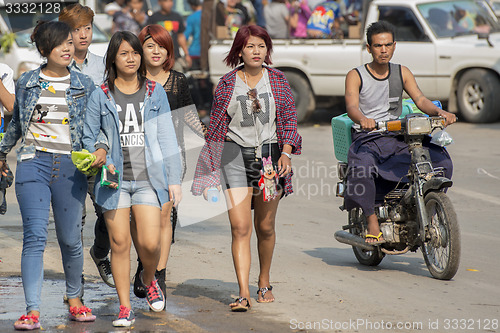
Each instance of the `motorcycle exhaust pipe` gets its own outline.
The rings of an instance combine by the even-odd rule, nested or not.
[[[366,243],[364,238],[363,238],[359,236],[355,235],[343,230],[338,230],[340,231],[335,232],[334,236],[337,241],[364,249],[365,250],[371,251],[375,251],[376,249],[375,247]]]

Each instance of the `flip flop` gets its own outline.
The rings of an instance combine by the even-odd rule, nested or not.
[[[378,236],[377,236],[370,234],[366,234],[365,239],[371,238],[372,239],[376,239],[376,241],[372,242],[366,242],[367,244],[372,245],[377,245],[382,244],[386,242],[385,239],[380,240],[380,237],[384,236],[382,232],[379,232]]]
[[[272,290],[274,288],[272,286],[266,287],[265,287],[258,289],[257,294],[258,296],[260,291],[262,299],[260,301],[257,297],[257,302],[262,303],[269,303],[274,302],[274,298],[273,300],[266,300],[264,297],[267,292]]]
[[[39,316],[31,315],[23,315],[17,320],[22,322],[14,325],[15,329],[18,330],[30,330],[39,329],[41,326],[39,320]]]
[[[92,322],[96,320],[96,316],[92,314],[92,310],[88,308],[85,306],[81,306],[80,308],[74,307],[70,307],[69,314],[69,319],[73,321],[82,322]]]
[[[231,311],[236,312],[244,312],[248,311],[251,307],[250,303],[247,298],[241,297],[235,299],[234,303],[237,303],[237,305],[231,307]],[[243,303],[241,302],[246,301],[246,305],[241,304]]]

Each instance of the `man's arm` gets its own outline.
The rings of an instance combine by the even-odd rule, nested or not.
[[[5,108],[9,113],[12,112],[14,104],[15,99],[14,90],[15,92],[15,87],[13,79],[13,72],[9,67],[9,70],[0,77],[0,102]]]
[[[361,80],[357,71],[354,69],[348,73],[346,77],[345,88],[345,101],[347,113],[350,119],[356,123],[360,125],[363,130],[374,130],[376,125],[374,119],[369,119],[363,114],[359,108],[359,92],[361,85]]]
[[[456,122],[456,116],[449,112],[443,110],[438,107],[427,98],[423,94],[419,88],[414,76],[408,68],[404,66],[401,66],[403,81],[403,86],[405,91],[415,103],[418,108],[425,113],[431,116],[440,116],[444,117],[446,121],[446,126]]]
[[[178,43],[179,45],[182,49],[184,53],[186,62],[189,69],[192,65],[192,61],[188,50],[186,37],[185,37],[184,33],[178,33],[177,35],[178,39]]]

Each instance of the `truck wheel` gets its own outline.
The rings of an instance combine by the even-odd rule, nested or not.
[[[309,84],[305,78],[299,74],[292,72],[288,71],[284,73],[289,84],[292,92],[295,103],[297,114],[297,120],[299,123],[307,120],[311,115],[315,108],[315,99]]]
[[[500,94],[497,93],[500,89],[500,81],[494,73],[483,69],[474,69],[466,72],[460,79],[457,92],[457,100],[460,113],[464,117],[466,121],[474,123],[483,123],[497,121],[500,117],[500,113],[497,107],[500,102]]]

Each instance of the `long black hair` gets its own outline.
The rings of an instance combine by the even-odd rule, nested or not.
[[[43,57],[48,57],[54,48],[64,43],[68,38],[71,32],[70,26],[63,22],[55,21],[39,21],[35,27],[31,36],[31,41],[35,44],[38,51]]]
[[[139,81],[139,88],[143,85],[146,79],[146,68],[143,57],[143,49],[138,37],[134,34],[128,31],[120,31],[115,33],[114,33],[109,43],[106,55],[105,65],[106,75],[106,81],[111,92],[113,92],[115,87],[114,82],[117,77],[117,73],[115,61],[119,48],[122,42],[125,41],[130,44],[134,51],[138,52],[141,57],[141,62],[139,68],[137,72],[137,76]]]

